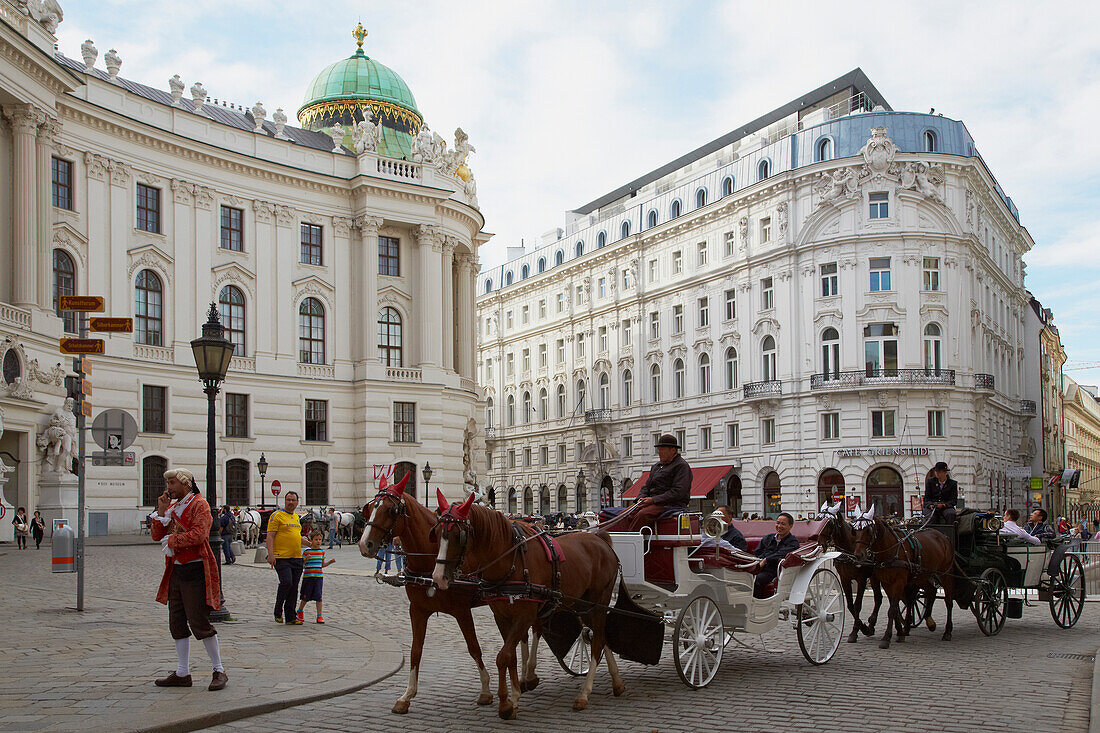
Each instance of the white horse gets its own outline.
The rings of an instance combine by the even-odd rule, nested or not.
[[[337,533],[343,540],[349,544],[353,543],[354,539],[353,535],[354,531],[355,515],[350,512],[335,512],[339,519],[339,523]]]
[[[239,511],[237,519],[237,538],[244,542],[246,547],[252,547],[258,545],[260,535],[261,517],[258,511],[247,508]]]

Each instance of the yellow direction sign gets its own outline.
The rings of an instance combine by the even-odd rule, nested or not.
[[[79,370],[84,376],[91,374],[92,370],[92,366],[90,360],[85,357],[81,357],[79,360]]]
[[[87,353],[96,354],[104,354],[104,343],[103,339],[80,339],[66,338],[60,340],[60,352],[68,354],[83,354]]]
[[[74,295],[67,296],[59,296],[59,310],[66,311],[104,312],[104,298],[100,296]]]
[[[133,318],[126,318],[93,317],[89,319],[89,327],[92,332],[123,333],[131,333],[133,330]]]
[[[81,391],[84,397],[90,397],[92,394],[92,383],[86,379],[81,379]]]
[[[86,400],[81,400],[81,413],[86,417],[92,417],[92,403]]]

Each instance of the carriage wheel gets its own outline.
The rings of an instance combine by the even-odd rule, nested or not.
[[[931,614],[936,595],[918,591],[913,601],[907,602],[906,606],[905,619],[908,626],[913,627],[918,626]]]
[[[1006,619],[1007,585],[1002,573],[997,568],[987,568],[978,579],[972,609],[979,627],[983,634],[987,636],[997,635],[1003,627]]]
[[[841,584],[835,572],[828,568],[819,568],[812,576],[803,602],[798,605],[796,610],[797,626],[797,636],[800,648],[806,659],[815,665],[823,664],[830,660],[837,650],[843,633],[846,620],[846,605]]]
[[[694,689],[705,687],[713,680],[722,659],[725,640],[725,631],[720,610],[710,598],[703,596],[692,600],[680,613],[675,621],[673,637],[674,643],[674,659],[677,672],[684,684]]]
[[[1083,609],[1085,594],[1085,586],[1083,569],[1079,557],[1067,554],[1061,560],[1056,574],[1051,577],[1051,594],[1049,600],[1049,606],[1053,620],[1060,628],[1071,628],[1078,622]]]
[[[557,660],[564,671],[573,676],[584,676],[588,674],[591,657],[590,644],[590,632],[588,628],[584,627],[571,648],[563,657]]]

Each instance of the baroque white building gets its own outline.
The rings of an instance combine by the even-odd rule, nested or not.
[[[893,111],[862,72],[857,69],[569,213],[565,226],[550,231],[533,251],[512,250],[506,264],[482,273],[478,281],[478,371],[486,392],[491,495],[499,508],[540,512],[590,509],[632,497],[653,461],[656,435],[676,433],[695,472],[694,494],[703,508],[729,502],[737,511],[806,513],[838,494],[888,513],[910,513],[934,461],[947,460],[968,505],[1003,504],[1022,494],[1027,480],[1009,480],[1007,469],[1030,463],[1025,432],[1035,413],[1034,395],[1025,394],[1023,320],[1027,304],[1022,257],[1033,245],[1016,209],[987,168],[963,122],[939,115]]]
[[[374,488],[374,465],[414,471],[414,487],[429,460],[441,487],[458,497],[479,471],[481,410],[475,379],[475,286],[478,247],[487,240],[467,156],[473,149],[460,129],[453,150],[426,126],[412,94],[397,74],[365,54],[361,26],[348,41],[351,55],[322,70],[309,88],[294,128],[282,110],[217,102],[199,81],[174,77],[158,90],[120,76],[121,56],[112,48],[102,57],[89,39],[78,62],[54,51],[62,11],[54,0],[0,1],[0,216],[11,225],[0,230],[0,333],[3,369],[1,457],[9,469],[3,491],[7,504],[43,510],[47,518],[75,513],[75,482],[62,433],[45,431],[53,414],[73,433],[63,406],[71,361],[59,354],[59,340],[76,332],[76,320],[55,310],[58,294],[103,295],[108,315],[134,318],[134,335],[106,335],[106,354],[90,357],[93,417],[105,408],[123,408],[137,419],[139,433],[124,466],[87,465],[89,524],[94,531],[133,532],[160,490],[159,474],[169,466],[189,467],[204,477],[207,405],[189,348],[214,301],[237,349],[217,403],[219,501],[256,506],[262,501],[256,462],[263,452],[270,465],[266,480],[299,492],[306,505],[360,506]]]

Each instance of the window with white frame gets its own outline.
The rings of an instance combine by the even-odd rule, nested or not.
[[[632,320],[628,318],[622,320],[620,329],[621,339],[621,344],[628,347],[632,345]]]
[[[822,414],[822,439],[826,440],[837,439],[840,437],[839,431],[840,421],[840,416],[839,412],[828,412]]]
[[[514,376],[514,354],[509,352],[506,356],[506,367],[505,372],[508,377]]]
[[[529,348],[524,348],[522,351],[522,369],[523,373],[529,372],[531,367],[530,350]]]
[[[776,346],[774,338],[768,334],[762,341],[762,377],[763,381],[773,381],[777,379],[776,362]]]
[[[532,452],[531,448],[524,448],[524,466],[532,466]]]
[[[515,468],[515,450],[511,449],[508,453],[508,468]]]
[[[545,319],[547,316],[547,302],[545,298],[539,299],[538,310],[540,319]]]
[[[869,219],[884,219],[889,217],[889,194],[886,192],[873,192],[869,194]]]
[[[539,450],[540,458],[540,464],[544,466],[549,465],[549,450],[548,446],[541,446]]]
[[[895,410],[871,410],[872,437],[895,437]]]
[[[826,380],[839,378],[840,362],[839,358],[840,346],[839,334],[836,328],[828,327],[822,333],[821,339],[822,367],[822,374]]]
[[[673,361],[673,398],[677,399],[685,397],[685,366],[682,359],[678,358]]]
[[[493,361],[491,358],[487,358],[485,364],[486,381],[490,383],[493,379]]]
[[[559,384],[556,390],[556,394],[555,398],[556,404],[556,417],[560,418],[565,416],[567,411],[566,396],[565,385]]]
[[[870,292],[888,291],[892,290],[891,283],[891,257],[869,258],[870,280]]]
[[[898,367],[898,338],[899,330],[896,324],[890,323],[872,323],[864,327],[865,365],[867,377],[896,376]]]
[[[738,356],[735,347],[727,347],[725,354],[724,368],[725,380],[725,389],[729,390],[734,389],[738,386]]]
[[[699,449],[703,451],[708,451],[712,449],[712,434],[710,426],[703,426],[700,428],[699,441]]]
[[[563,443],[557,445],[557,462],[560,466],[566,463],[567,446]]]
[[[630,290],[633,286],[633,279],[632,272],[630,268],[626,268],[622,270],[622,286],[623,290]]]
[[[698,364],[699,372],[699,394],[708,394],[711,390],[711,366],[709,354],[704,353],[700,355]]]
[[[598,298],[603,299],[607,297],[607,281],[606,277],[600,277],[597,282]]]
[[[674,431],[675,437],[676,435],[678,445],[682,447],[686,446],[686,429],[678,429]]]
[[[521,312],[521,322],[525,325],[529,323],[530,309],[528,305],[523,305]]]
[[[770,277],[761,279],[761,309],[765,311],[774,308],[774,301],[773,278]]]
[[[924,367],[927,373],[939,374],[942,366],[941,357],[941,330],[939,325],[935,323],[928,323],[924,330]]]
[[[574,304],[578,305],[582,304],[583,300],[584,289],[582,285],[578,285],[575,287],[574,298]]]
[[[724,256],[729,257],[733,256],[736,250],[736,233],[732,231],[724,233]]]
[[[547,368],[547,345],[544,343],[540,343],[538,349],[538,366],[541,368]]]
[[[565,293],[558,293],[556,297],[557,305],[557,313],[562,313],[565,309]]]
[[[655,311],[649,313],[649,338],[655,340],[660,338],[660,327],[659,312]]]
[[[632,436],[628,435],[622,435],[622,457],[631,457],[633,454],[633,447]]]
[[[600,375],[598,382],[598,387],[599,409],[609,409],[611,405],[610,394],[610,380],[607,372]]]
[[[927,412],[927,433],[928,437],[944,437],[945,433],[945,410],[931,410]]]
[[[739,423],[736,422],[726,423],[726,447],[730,449],[739,447]]]
[[[762,445],[770,445],[776,443],[775,418],[764,418],[761,422]]]
[[[939,258],[927,257],[923,257],[923,289],[926,291],[940,291],[940,281]]]
[[[683,273],[683,259],[681,250],[677,250],[672,253],[672,272],[674,275]]]
[[[820,266],[821,288],[821,297],[830,297],[838,294],[838,266],[836,262],[831,263],[825,263]]]
[[[700,297],[697,302],[698,308],[698,327],[702,328],[709,326],[709,297]]]
[[[575,358],[582,359],[585,355],[585,339],[583,333],[577,333],[575,339]]]
[[[672,333],[677,334],[682,333],[684,329],[683,306],[679,304],[673,306],[672,313]]]
[[[632,371],[629,369],[624,369],[622,376],[622,382],[621,399],[623,406],[628,406],[633,403],[632,387],[633,383],[632,378]]]
[[[560,366],[560,365],[564,364],[566,356],[564,339],[558,339],[556,342],[556,364]]]
[[[653,283],[657,281],[658,275],[658,262],[655,258],[648,261],[647,269],[648,267],[648,282]]]
[[[735,289],[726,289],[724,293],[724,317],[726,321],[734,320],[736,317],[736,294]]]
[[[651,385],[651,396],[654,403],[661,401],[661,370],[659,364],[653,364],[650,369]]]
[[[706,240],[697,244],[697,266],[702,267],[708,264],[708,246]]]
[[[512,310],[508,310],[505,317],[506,329],[511,330],[514,326],[514,316]]]
[[[770,242],[771,224],[771,217],[765,217],[760,219],[759,225],[760,235],[760,242],[763,244]]]
[[[608,352],[608,345],[607,326],[600,326],[598,329],[598,351],[602,354]]]

